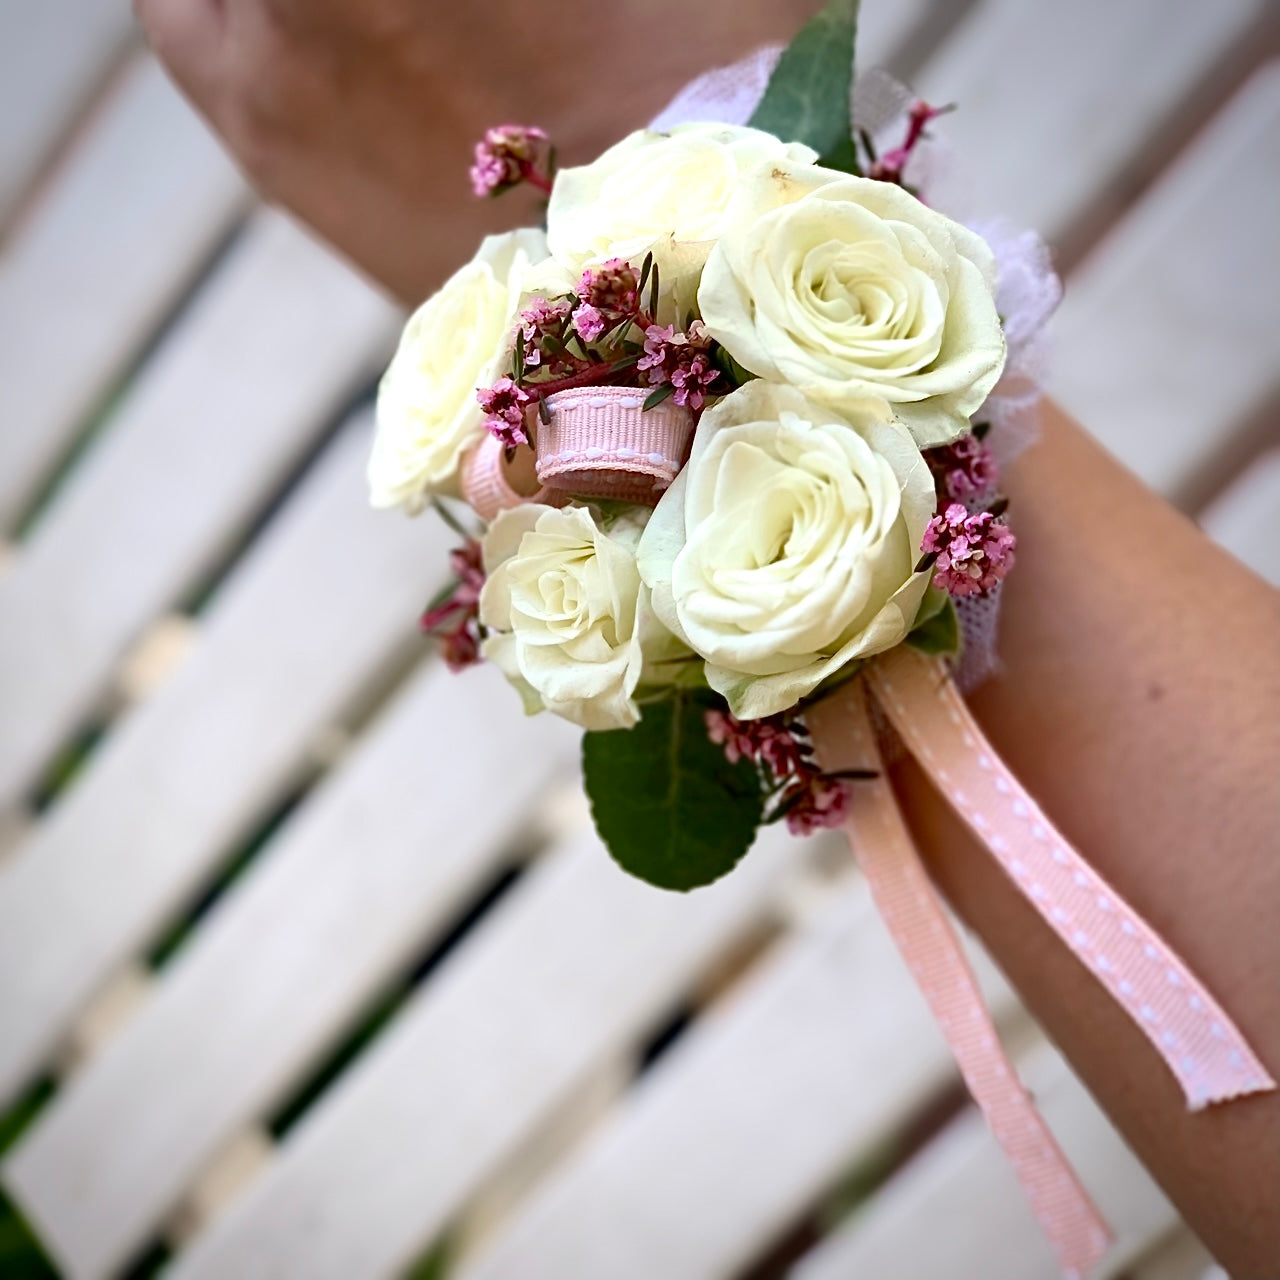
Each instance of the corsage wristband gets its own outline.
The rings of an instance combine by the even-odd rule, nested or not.
[[[584,727],[584,779],[600,836],[623,868],[664,888],[689,890],[731,871],[764,822],[785,821],[793,832],[843,828],[886,923],[952,1047],[966,1083],[1012,1163],[1066,1275],[1083,1276],[1105,1251],[1110,1234],[1013,1072],[885,776],[874,716],[878,714],[1020,891],[1160,1052],[1193,1109],[1276,1086],[1228,1016],[1190,970],[1058,833],[982,735],[956,685],[981,679],[992,667],[1000,583],[1014,566],[1016,540],[999,487],[999,461],[1023,439],[1038,394],[1039,334],[1060,293],[1043,246],[1033,234],[964,226],[928,205],[911,185],[915,155],[938,111],[881,78],[876,93],[853,93],[854,0],[833,0],[789,47],[691,86],[651,129],[631,134],[588,165],[556,172],[544,132],[511,124],[491,130],[477,147],[472,184],[484,196],[527,182],[548,193],[547,225],[493,237],[411,319],[381,386],[369,477],[375,505],[439,509],[465,541],[453,555],[457,581],[422,617],[455,669],[486,658],[500,666],[530,712],[549,710]],[[486,527],[476,532],[448,504],[461,494]]]

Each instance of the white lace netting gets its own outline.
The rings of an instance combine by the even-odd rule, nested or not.
[[[1004,217],[983,214],[948,144],[934,133],[914,151],[905,175],[910,185],[926,194],[931,205],[968,226],[990,245],[997,264],[996,302],[1006,336],[1007,358],[1002,378],[974,419],[991,423],[988,441],[1003,467],[1034,441],[1038,433],[1036,413],[1041,394],[1041,377],[1048,361],[1045,325],[1061,299],[1061,282],[1054,271],[1047,246],[1034,231],[1013,227]],[[690,121],[745,125],[760,100],[781,52],[781,45],[767,45],[737,63],[709,71],[685,86],[648,126],[661,132]],[[882,148],[900,143],[905,115],[915,97],[907,87],[879,68],[856,75],[851,104],[852,119]],[[964,645],[954,673],[961,688],[970,691],[998,670],[997,641],[1001,587],[985,595],[956,601]]]
[[[762,47],[735,64],[714,69],[701,75],[684,87],[650,123],[649,128],[664,133],[680,123],[706,122],[745,125],[762,97],[770,76],[782,52],[782,45],[776,44]]]

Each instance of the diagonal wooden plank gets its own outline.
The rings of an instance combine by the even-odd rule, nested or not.
[[[1127,1280],[1231,1280],[1226,1271],[1217,1265],[1204,1247],[1188,1228],[1182,1227],[1175,1230],[1129,1270]]]
[[[116,59],[136,37],[128,6],[120,0],[42,0],[38,3],[12,3],[0,6],[0,120],[5,121],[0,133],[0,225],[4,221],[50,151],[86,104]]]
[[[493,866],[512,833],[556,775],[566,772],[577,752],[578,732],[552,717],[522,718],[511,690],[492,668],[459,677],[436,665],[420,674],[326,786],[312,796],[250,875],[225,900],[164,975],[152,1001],[56,1100],[9,1160],[4,1178],[70,1276],[112,1274],[147,1238],[230,1133],[262,1116],[363,1004],[422,948]]]
[[[645,1079],[612,1124],[552,1176],[486,1252],[460,1266],[458,1280],[584,1280],[605,1275],[612,1280],[711,1280],[743,1271],[854,1160],[888,1138],[954,1075],[948,1050],[859,883],[840,897],[732,1000],[703,1019]],[[1002,1018],[1012,1014],[1013,997],[984,965],[984,984]]]
[[[1231,444],[1231,432],[1280,389],[1280,325],[1276,325],[1274,281],[1280,281],[1280,166],[1268,162],[1280,124],[1280,61],[1258,72],[1072,277],[1056,323],[1052,392],[1126,464],[1160,492],[1176,497]]]
[[[1189,88],[1214,67],[1262,14],[1262,0],[1223,0],[1216,4],[1180,6],[1174,19],[1165,0],[1131,0],[1119,5],[1100,0],[1062,4],[1052,0],[983,0],[917,77],[918,90],[932,103],[958,103],[959,109],[937,128],[955,149],[955,187],[983,214],[997,213],[1040,231],[1051,243],[1061,241],[1110,187],[1129,178],[1154,133],[1184,107]]]
[[[143,627],[228,547],[305,448],[330,421],[336,404],[372,372],[383,356],[395,325],[395,309],[318,245],[277,214],[260,214],[144,371],[115,424],[0,579],[0,706],[0,809],[17,801],[61,742],[93,708],[123,650]]]
[[[390,1030],[287,1139],[275,1165],[174,1265],[180,1279],[305,1275],[311,1280],[396,1274],[445,1226],[493,1169],[598,1066],[625,1051],[677,1000],[704,967],[766,910],[781,876],[794,868],[805,847],[774,830],[725,881],[687,895],[659,892],[622,874],[593,837],[585,837],[546,860],[494,912],[402,1013]],[[609,1266],[596,1275],[619,1275]]]
[[[103,979],[144,945],[169,916],[207,877],[227,848],[296,775],[311,736],[335,721],[387,661],[417,639],[412,619],[446,573],[445,550],[452,538],[437,520],[410,521],[368,510],[360,464],[367,447],[368,421],[363,416],[345,431],[224,589],[193,652],[167,685],[126,719],[106,741],[87,774],[0,870],[0,1096],[8,1096],[35,1070]]]
[[[1275,586],[1280,587],[1280,542],[1275,535],[1277,517],[1280,513],[1280,448],[1274,448],[1256,460],[1200,515],[1199,522],[1206,533]]]
[[[6,245],[0,259],[0,384],[0,532],[11,529],[95,406],[192,281],[192,277],[248,204],[248,190],[211,134],[150,58],[139,57],[85,130],[41,196],[38,211]]]
[[[975,1110],[970,1110],[874,1196],[867,1207],[818,1245],[791,1272],[791,1280],[839,1280],[851,1276],[892,1276],[894,1280],[932,1280],[941,1275],[980,1276],[985,1280],[1059,1280],[1059,1268],[1006,1159]],[[1116,1233],[1116,1241],[1097,1273],[1096,1280],[1119,1275],[1178,1222],[1177,1214],[1065,1064],[1045,1042],[1018,1057],[1019,1072],[1063,1146],[1066,1155]]]

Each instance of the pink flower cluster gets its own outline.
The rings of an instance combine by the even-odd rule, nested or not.
[[[502,377],[491,388],[482,388],[477,391],[477,399],[486,416],[484,424],[487,430],[507,448],[530,443],[525,420],[525,411],[533,397],[509,377]]]
[[[585,342],[594,342],[608,330],[635,317],[639,307],[639,275],[635,268],[622,259],[606,260],[600,267],[583,271],[575,290],[579,303],[573,313],[573,326]]]
[[[572,307],[567,297],[553,301],[537,296],[527,308],[520,313],[519,339],[522,346],[522,360],[527,369],[545,368],[552,373],[560,371],[566,364],[572,366],[572,361],[563,348],[563,336],[565,321],[569,318]]]
[[[999,480],[999,467],[993,451],[983,440],[972,434],[966,434],[950,445],[928,450],[925,455],[939,487],[940,495],[953,502],[966,503],[985,500],[993,494]]]
[[[538,173],[534,166],[548,135],[538,127],[507,124],[490,128],[476,145],[474,162],[469,172],[474,193],[480,197],[495,195],[526,180],[545,191],[550,189],[550,183]]]
[[[1005,577],[1014,564],[1015,536],[1004,520],[987,510],[971,514],[962,504],[955,501],[931,519],[922,540],[922,551],[936,555],[934,585],[957,597],[973,596],[989,591]]]
[[[701,409],[707,396],[721,377],[721,371],[712,361],[710,350],[713,341],[700,320],[694,319],[686,332],[677,332],[673,325],[661,326],[653,323],[645,329],[644,352],[635,366],[645,375],[649,385],[670,384],[674,389],[674,401],[695,411]]]
[[[852,792],[849,784],[843,779],[824,774],[815,766],[807,740],[795,718],[782,715],[743,721],[724,711],[712,709],[706,712],[705,718],[709,739],[724,748],[727,758],[734,763],[745,759],[767,771],[772,778],[775,813],[785,813],[788,829],[795,835],[809,835],[819,830],[841,826],[847,814]]]
[[[457,580],[454,590],[438,605],[424,612],[420,621],[421,628],[424,632],[436,635],[440,641],[443,658],[450,670],[455,672],[480,662],[479,596],[485,582],[480,542],[470,538],[464,545],[450,552],[450,563]]]

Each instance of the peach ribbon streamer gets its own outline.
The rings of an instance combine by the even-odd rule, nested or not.
[[[1179,958],[1061,836],[995,753],[964,703],[944,663],[903,645],[873,662],[865,672],[813,708],[806,717],[819,758],[825,770],[882,769],[867,706],[868,688],[912,755],[1033,906],[1147,1035],[1181,1086],[1191,1109],[1277,1087],[1231,1020]],[[1108,1247],[1110,1233],[1008,1064],[959,943],[916,851],[884,776],[860,785],[844,828],[886,922],[951,1047],[967,1085],[1008,1156],[1067,1278],[1087,1275]]]
[[[874,901],[951,1048],[965,1083],[1014,1169],[1066,1277],[1084,1277],[1109,1248],[1110,1233],[1004,1054],[991,1018],[959,940],[919,858],[882,765],[866,701],[865,681],[855,679],[813,709],[806,718],[825,770],[873,770],[878,776],[859,784],[844,829],[870,887]]]

